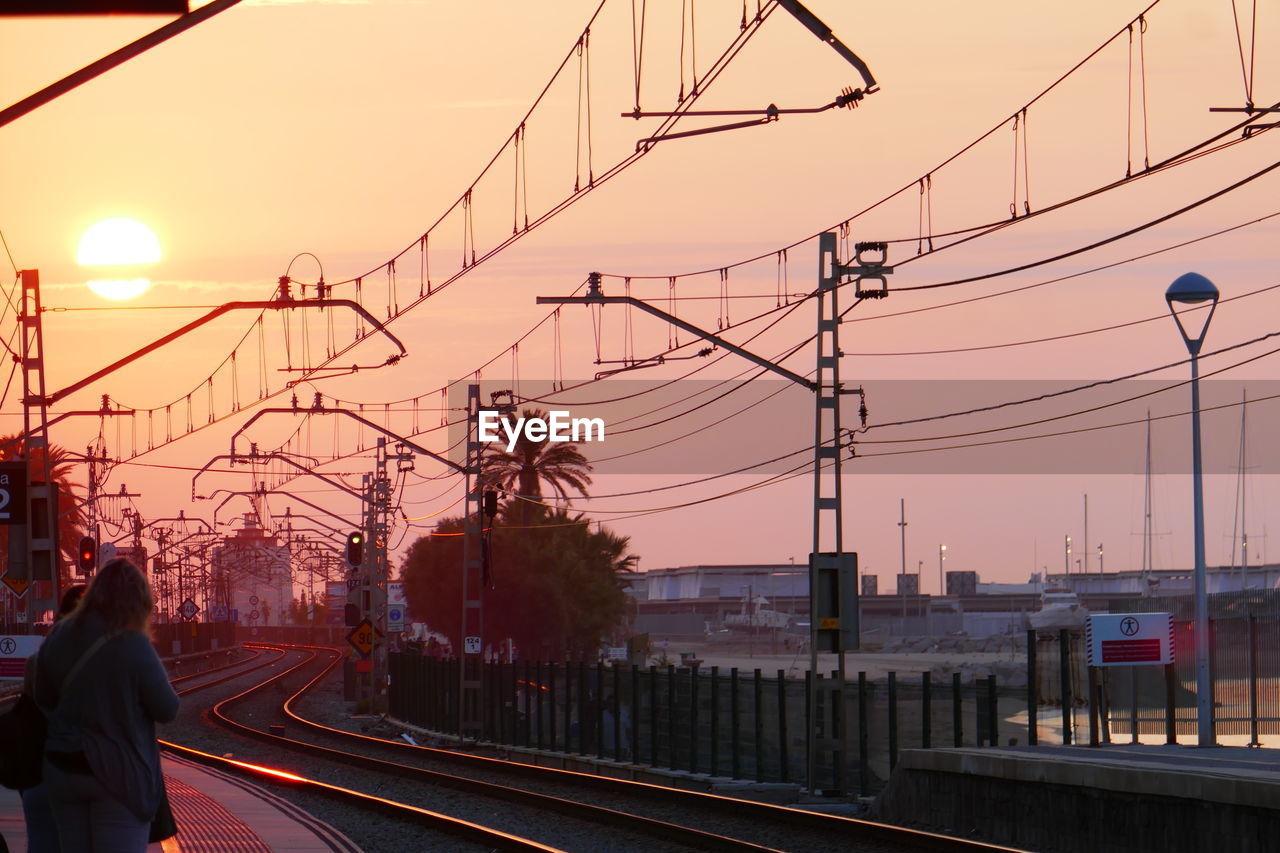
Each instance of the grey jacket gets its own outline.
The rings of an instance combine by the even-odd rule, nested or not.
[[[103,620],[95,613],[86,613],[58,624],[40,647],[35,678],[35,698],[48,717],[47,752],[83,752],[96,778],[141,820],[150,822],[158,806],[161,776],[154,723],[173,721],[180,705],[159,658],[145,633],[126,631],[106,641],[82,667],[65,694],[60,696],[63,680],[83,651],[106,632]]]

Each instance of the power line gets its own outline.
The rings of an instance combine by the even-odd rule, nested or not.
[[[1009,437],[987,441],[937,447],[857,453],[855,458],[866,458],[934,452],[1013,443],[1072,435],[1147,423],[1148,417],[1144,418],[1028,436]],[[1280,393],[1253,399],[1200,408],[1201,413],[1239,407],[1250,403],[1254,403],[1280,399]],[[1180,412],[1150,417],[1151,421],[1185,417],[1194,413],[1189,410]],[[849,443],[854,446],[865,442],[855,440]]]
[[[892,444],[960,438],[1032,426],[1087,414],[1149,397],[1190,384],[1191,379],[1174,383],[1159,389],[1108,403],[1054,416],[1021,423],[975,431],[938,436],[898,439],[862,440],[857,443],[870,444]],[[964,411],[869,426],[859,432],[864,432],[874,428],[930,422],[958,416],[980,413],[1041,401],[1150,374],[1188,363],[1190,359],[1180,361],[1130,374],[1126,376],[1103,380],[1037,396]],[[1280,352],[1279,347],[1205,374],[1203,378],[1215,376]],[[1207,357],[1251,345],[1280,335],[1277,331],[1206,354]]]

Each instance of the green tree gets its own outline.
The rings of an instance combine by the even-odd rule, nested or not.
[[[532,442],[523,430],[510,453],[500,444],[487,445],[481,460],[482,480],[502,487],[516,503],[518,524],[527,524],[537,516],[533,508],[542,502],[544,484],[560,497],[568,501],[570,489],[586,496],[592,467],[574,443],[552,442],[547,438]],[[525,419],[546,419],[546,415],[540,408],[522,412]]]
[[[628,599],[618,574],[632,567],[638,558],[628,552],[629,540],[606,529],[593,530],[588,520],[561,510],[538,509],[535,525],[501,526],[515,516],[509,503],[499,515],[499,524],[491,535],[491,582],[484,592],[486,642],[493,646],[510,637],[528,658],[558,659],[568,655],[592,655],[628,612]],[[454,649],[460,649],[461,604],[462,518],[442,520],[435,534],[420,538],[410,549],[403,568],[409,607],[435,630],[450,636]]]
[[[58,543],[61,556],[59,572],[64,586],[71,581],[70,567],[77,564],[79,541],[85,534],[85,516],[74,491],[83,488],[80,484],[71,482],[70,477],[74,464],[67,450],[57,445],[49,445],[49,458],[52,480],[58,485]],[[25,454],[25,442],[14,435],[0,436],[0,461],[16,461]],[[37,451],[28,461],[31,481],[43,480],[43,454]],[[0,554],[7,559],[8,527],[0,527]]]

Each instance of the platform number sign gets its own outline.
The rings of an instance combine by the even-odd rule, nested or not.
[[[363,619],[347,636],[348,643],[365,658],[370,654],[373,648],[375,635],[374,627],[369,619]]]
[[[25,462],[0,463],[0,525],[20,525],[27,523],[27,483]]]

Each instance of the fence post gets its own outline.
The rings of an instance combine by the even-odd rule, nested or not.
[[[596,666],[594,698],[595,698],[595,707],[594,712],[595,724],[596,754],[598,759],[603,760],[604,756],[604,712],[605,708],[604,697],[604,661],[598,658]]]
[[[484,686],[482,691],[483,713],[484,737],[497,742],[502,742],[503,712],[502,708],[501,671],[501,664],[485,664],[480,670],[480,680]]]
[[[631,713],[632,729],[630,739],[630,744],[632,764],[639,764],[640,760],[641,705],[640,698],[640,687],[639,668],[632,662],[631,667]]]
[[[532,747],[534,743],[533,730],[534,713],[532,705],[536,691],[540,691],[541,686],[540,682],[535,681],[532,671],[532,664],[528,659],[523,661],[524,683],[524,743],[525,747]]]
[[[573,752],[572,733],[573,705],[573,667],[572,662],[566,660],[565,671],[565,708],[564,731],[564,752],[569,753]]]
[[[580,658],[577,667],[577,675],[578,687],[577,691],[578,740],[578,754],[585,755],[589,751],[590,745],[588,734],[589,730],[588,704],[587,700],[590,694],[587,664],[585,658]]]
[[[927,671],[922,674],[922,748],[931,748],[931,730],[932,726],[931,713],[931,673]]]
[[[755,776],[757,782],[764,782],[763,739],[763,712],[762,689],[762,670],[756,667],[753,674],[754,729],[753,743],[756,771]]]
[[[1028,743],[1033,746],[1038,744],[1038,721],[1037,717],[1038,707],[1037,661],[1036,657],[1037,649],[1035,629],[1030,629],[1026,632],[1027,638],[1027,698],[1028,720]]]
[[[677,688],[676,677],[676,670],[674,665],[668,663],[667,672],[667,701],[669,756],[668,765],[669,769],[676,770],[678,765],[677,754],[677,737],[676,692]]]
[[[987,705],[989,714],[988,727],[991,746],[996,747],[1000,745],[998,725],[999,721],[998,704],[998,693],[995,673],[988,676],[987,683],[988,701]]]
[[[699,671],[697,667],[690,666],[690,705],[689,720],[690,740],[689,769],[691,773],[698,773],[699,710],[698,679]]]
[[[658,729],[658,703],[657,670],[656,665],[650,665],[649,670],[650,704],[650,766],[654,768],[658,767],[658,758],[659,758],[657,733]]]
[[[1258,647],[1255,614],[1249,614],[1247,622],[1248,634],[1248,669],[1250,712],[1250,731],[1251,737],[1249,746],[1254,747],[1260,746],[1259,735],[1258,684]]]
[[[1089,747],[1096,747],[1100,745],[1100,687],[1097,668],[1090,666],[1087,670],[1087,680],[1089,695]]]
[[[520,700],[520,684],[519,675],[520,667],[514,659],[511,664],[512,670],[512,731],[511,744],[520,746],[521,740],[521,708],[523,704]]]
[[[710,673],[710,741],[709,771],[711,776],[716,776],[718,772],[719,742],[719,666],[711,666]]]
[[[556,672],[557,666],[555,662],[551,660],[548,664],[549,707],[548,720],[549,746],[551,751],[557,751],[557,746],[556,712],[557,706],[556,681]],[[566,704],[566,715],[567,713],[567,702]]]
[[[963,746],[962,699],[961,675],[956,671],[952,676],[952,699],[953,721],[953,747],[959,747]]]
[[[536,694],[535,716],[536,722],[536,747],[541,751],[544,747],[543,722],[544,718],[544,692],[543,663],[539,660],[535,665],[535,679],[537,687]]]
[[[1210,695],[1209,699],[1210,731],[1215,742],[1217,737],[1216,714],[1216,686],[1217,640],[1216,636],[1217,630],[1217,620],[1210,617],[1208,621],[1209,641],[1209,675]]]
[[[1164,666],[1165,674],[1166,725],[1166,744],[1177,744],[1176,717],[1176,675],[1173,664],[1168,664]]]
[[[787,708],[786,698],[787,694],[785,675],[785,671],[780,669],[777,673],[778,693],[778,744],[780,768],[780,781],[785,783],[789,781],[789,762],[786,712]]]
[[[613,702],[612,706],[613,722],[613,739],[614,749],[613,760],[617,762],[621,761],[622,751],[621,739],[622,735],[621,714],[621,686],[620,667],[615,660],[611,665],[613,676]]]
[[[990,733],[987,729],[988,716],[986,706],[987,698],[983,689],[982,681],[975,676],[973,684],[973,692],[975,703],[975,746],[981,747],[985,744],[990,745]]]
[[[812,682],[814,674],[811,670],[806,670],[805,675],[804,698],[804,718],[806,745],[806,764],[805,769],[807,777],[816,779],[816,768],[810,768],[808,762],[815,752],[810,746],[811,740],[814,730],[814,710],[811,699],[814,694]]]
[[[858,676],[859,745],[859,795],[866,796],[870,783],[870,774],[868,750],[869,742],[868,719],[869,710],[867,699],[867,680],[865,671],[859,671]]]
[[[888,726],[889,766],[891,771],[896,768],[898,753],[898,726],[897,703],[896,672],[887,672],[888,710]]]
[[[739,671],[737,667],[733,667],[730,672],[731,712],[731,756],[732,778],[737,779],[741,777],[740,766],[740,725],[739,702]]]
[[[436,730],[442,730],[442,723],[439,709],[443,700],[443,689],[438,688],[437,674],[439,667],[439,660],[429,658],[424,685],[426,691],[423,696],[425,709],[428,722],[427,727]]]
[[[1070,659],[1070,635],[1068,629],[1059,629],[1060,687],[1062,706],[1062,723],[1063,729],[1062,744],[1072,744],[1072,730],[1073,716]]]
[[[1139,741],[1138,689],[1137,668],[1132,666],[1127,668],[1129,669],[1129,678],[1131,693],[1131,707],[1130,711],[1131,733],[1130,744],[1137,744]]]

